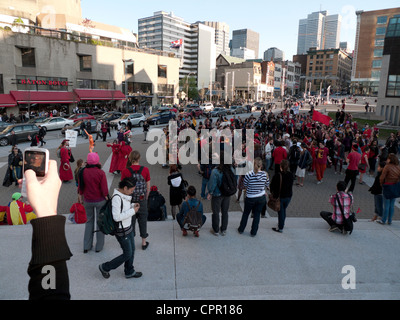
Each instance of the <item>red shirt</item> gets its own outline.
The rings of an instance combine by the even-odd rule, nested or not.
[[[276,148],[273,153],[274,161],[275,164],[280,164],[282,160],[287,159],[287,153],[286,149],[281,146],[280,146]]]
[[[143,167],[142,173],[141,173],[144,178],[146,182],[150,181],[150,173],[148,168],[147,167]],[[127,168],[123,170],[121,174],[121,182],[124,178],[128,177],[131,177],[132,175],[129,169]],[[136,171],[140,170],[141,165],[133,165],[130,167],[134,170],[132,171]]]
[[[327,158],[329,153],[329,149],[325,147],[324,148],[320,148],[316,149],[316,159],[317,163],[322,164],[322,165],[327,163]]]
[[[362,156],[360,153],[356,152],[350,152],[347,158],[349,161],[348,169],[351,170],[358,170],[358,165],[360,162]]]

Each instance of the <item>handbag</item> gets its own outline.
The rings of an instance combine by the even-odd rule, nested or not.
[[[365,171],[367,167],[367,165],[363,163],[360,163],[358,166],[358,170],[361,171]]]
[[[268,207],[274,211],[279,212],[280,210],[280,197],[275,198],[272,193],[269,195],[268,204],[267,202]],[[279,193],[280,195],[282,184],[282,176],[280,173],[280,184]]]

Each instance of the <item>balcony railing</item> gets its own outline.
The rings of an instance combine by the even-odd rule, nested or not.
[[[82,43],[93,45],[103,46],[121,49],[131,51],[168,57],[175,57],[174,53],[157,50],[153,49],[145,48],[139,48],[137,43],[127,41],[119,40],[114,40],[112,41],[93,38],[89,33],[85,34],[80,33],[76,32],[69,32],[60,30],[48,29],[32,25],[28,25],[20,24],[17,25],[6,22],[0,22],[0,30],[4,30],[9,32],[26,34],[40,36],[68,41],[72,41]]]

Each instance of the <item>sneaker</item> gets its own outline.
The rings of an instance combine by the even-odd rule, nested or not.
[[[188,234],[186,229],[182,229],[183,234],[181,235],[186,236],[188,235]]]
[[[142,276],[142,272],[138,272],[134,271],[133,273],[129,275],[125,275],[125,278],[129,279],[130,278],[140,278]]]
[[[195,237],[199,237],[199,233],[197,229],[195,232],[194,230],[194,235]]]
[[[338,230],[340,229],[336,226],[332,226],[331,228],[330,226],[329,232],[333,232],[337,230]]]
[[[317,182],[317,185],[320,185],[322,182],[322,180],[321,180]]]
[[[226,234],[226,231],[220,231],[220,235],[223,236],[227,235]]]
[[[105,271],[102,266],[102,264],[100,264],[99,267],[100,272],[101,272],[103,277],[107,279],[110,278],[110,273]]]
[[[283,231],[281,229],[277,228],[272,228],[272,230],[279,233],[283,233]]]
[[[215,236],[219,236],[219,233],[216,232],[211,228],[210,232]]]

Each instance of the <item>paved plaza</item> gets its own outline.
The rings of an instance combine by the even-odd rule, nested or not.
[[[210,201],[203,201],[207,219],[199,238],[183,237],[177,223],[171,219],[171,213],[168,205],[169,221],[148,223],[150,247],[145,251],[141,250],[140,239],[136,236],[135,268],[144,274],[141,279],[126,280],[123,275],[123,267],[111,272],[111,279],[105,280],[97,269],[98,265],[120,254],[121,250],[115,238],[107,237],[103,252],[83,254],[84,225],[74,225],[67,221],[66,234],[73,256],[68,262],[72,300],[99,300],[103,299],[130,300],[176,300],[227,299],[231,300],[274,299],[400,299],[400,245],[400,215],[397,207],[392,226],[384,226],[368,221],[373,215],[373,198],[368,190],[373,178],[365,177],[366,185],[357,184],[354,192],[355,208],[360,210],[353,234],[348,236],[328,232],[328,225],[320,218],[319,212],[332,210],[328,198],[336,189],[336,184],[345,175],[336,175],[330,167],[321,185],[317,185],[315,176],[306,176],[304,188],[294,186],[294,195],[288,209],[285,229],[282,235],[270,230],[277,225],[277,214],[269,210],[267,219],[261,219],[259,232],[255,238],[249,237],[250,219],[246,231],[241,235],[236,231],[240,221],[243,202],[237,204],[235,196],[231,199],[228,231],[225,237],[216,237],[210,233],[211,223],[211,210]],[[0,274],[9,274],[0,281],[0,299],[28,299],[27,287],[28,279],[26,271],[30,257],[31,225],[14,227],[0,226]],[[67,215],[71,206],[78,199],[75,183],[62,184],[59,200],[58,213]],[[169,203],[168,171],[159,165],[149,166],[151,177],[151,185],[156,185]],[[108,173],[111,151],[103,141],[98,141],[95,148],[107,174],[111,194],[121,177]],[[182,170],[183,177],[200,192],[201,178],[195,165],[187,165]],[[142,154],[141,164],[147,166],[145,154],[150,143],[144,143],[141,128],[137,128],[131,146]],[[356,273],[356,289],[346,289],[342,286],[342,280],[346,275],[342,269],[346,266],[354,266]],[[57,132],[49,132],[47,146],[52,158],[56,160],[55,150],[63,139]],[[79,137],[77,147],[73,149],[75,159],[85,159],[88,152],[88,141]],[[13,192],[18,191],[17,187],[11,186],[7,188],[1,186],[0,199],[2,205],[7,205]],[[0,148],[0,177],[5,175],[8,148]],[[115,130],[108,140],[113,141],[116,136]],[[28,145],[20,145],[21,150]]]

